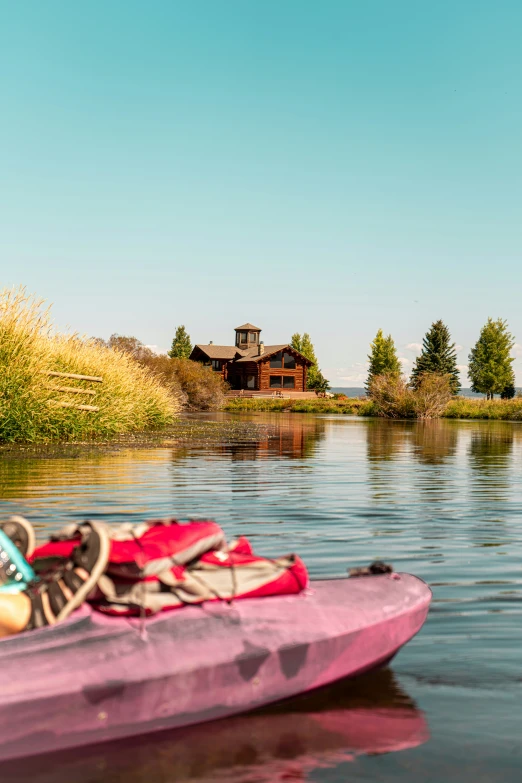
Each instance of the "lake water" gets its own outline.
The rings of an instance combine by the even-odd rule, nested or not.
[[[0,511],[24,513],[40,528],[57,529],[69,519],[101,517],[112,522],[166,515],[215,517],[229,535],[248,534],[261,554],[275,555],[294,550],[303,555],[313,576],[344,575],[348,567],[381,558],[428,581],[434,592],[432,609],[423,630],[384,671],[257,714],[184,731],[47,759],[28,771],[19,766],[13,780],[49,783],[177,782],[276,783],[280,781],[376,781],[519,782],[522,769],[522,424],[444,421],[415,423],[289,414],[268,414],[245,417],[268,426],[273,437],[254,443],[123,451],[75,458],[2,458],[0,465]]]

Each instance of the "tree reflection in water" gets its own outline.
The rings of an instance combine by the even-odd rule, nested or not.
[[[268,425],[265,432],[261,433],[259,440],[246,442],[236,441],[213,445],[205,445],[204,452],[221,456],[229,456],[232,461],[252,461],[260,459],[270,459],[274,457],[282,457],[290,459],[306,459],[314,457],[317,446],[324,438],[328,421],[312,415],[300,414],[268,414],[263,416],[263,424]],[[197,448],[187,445],[180,448],[175,447],[172,452],[174,460],[186,457],[190,454],[197,452]]]
[[[384,461],[392,460],[396,458],[408,448],[409,436],[414,425],[413,422],[401,421],[393,421],[376,418],[367,420],[366,432],[367,438],[367,459],[370,464],[375,463],[378,465]]]
[[[497,521],[502,516],[503,504],[507,502],[512,491],[513,485],[511,470],[513,463],[513,453],[515,428],[512,423],[502,422],[474,423],[468,448],[468,459],[471,470],[470,489],[470,495],[472,502],[478,502],[483,512],[485,504],[494,504],[494,511],[493,515]]]
[[[458,422],[438,419],[416,422],[411,431],[411,439],[413,450],[413,454],[421,464],[433,466],[441,465],[456,454],[458,438]]]

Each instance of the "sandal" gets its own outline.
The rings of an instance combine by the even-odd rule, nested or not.
[[[57,623],[69,617],[72,612],[81,606],[96,586],[106,568],[110,550],[110,541],[108,531],[104,525],[94,522],[85,522],[77,528],[81,536],[81,542],[73,551],[71,559],[66,564],[43,576],[41,581],[25,591],[31,602],[31,615],[25,631]]]
[[[20,551],[24,558],[28,559],[34,551],[36,542],[34,530],[30,522],[22,516],[14,515],[5,520],[0,520],[0,528],[11,540]]]
[[[18,516],[13,516],[8,519],[0,521],[0,593],[5,594],[20,593],[27,589],[35,578],[34,570],[25,559],[34,551],[35,537],[33,529],[28,520]]]

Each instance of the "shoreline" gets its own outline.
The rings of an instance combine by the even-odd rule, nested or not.
[[[234,398],[226,403],[222,410],[229,413],[266,412],[330,414],[343,415],[355,415],[367,417],[382,418],[376,415],[374,405],[370,399],[349,399],[337,400],[329,398],[319,398],[315,400],[301,400],[266,398]],[[516,397],[510,400],[474,398],[458,396],[449,402],[445,411],[440,418],[470,420],[483,420],[522,421],[522,397]],[[413,418],[409,420],[421,420]]]
[[[218,411],[187,412],[171,424],[163,428],[123,434],[107,438],[97,438],[82,440],[55,440],[35,442],[0,442],[0,458],[21,458],[34,457],[51,458],[74,457],[91,453],[115,453],[127,450],[139,450],[194,445],[238,443],[253,443],[273,437],[270,424],[235,419],[232,414],[281,413],[322,415],[327,414],[355,416],[391,421],[423,421],[419,419],[395,419],[376,416],[373,411],[371,401],[358,399],[334,400],[321,398],[311,400],[235,398]],[[455,420],[522,422],[522,398],[489,401],[466,398],[457,398],[450,402],[446,411],[440,418]],[[217,420],[210,417],[225,413],[231,416],[225,420]]]

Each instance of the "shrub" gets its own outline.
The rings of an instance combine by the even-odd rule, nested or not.
[[[455,381],[453,376],[449,373],[445,374],[440,374],[433,372],[426,372],[418,375],[415,381],[416,387],[413,391],[416,418],[423,419],[427,419],[436,418],[442,416],[454,394],[453,390]]]
[[[380,416],[388,418],[415,418],[416,412],[414,391],[408,386],[404,378],[394,373],[385,373],[371,378],[368,389],[368,395],[374,406],[374,411]]]
[[[376,376],[372,379],[369,389],[369,396],[373,405],[373,410],[378,415],[389,418],[413,418],[426,419],[440,417],[444,412],[453,395],[450,375],[442,375],[435,373],[425,373],[416,378],[416,387],[412,388],[403,378],[393,373],[389,373]]]
[[[109,349],[98,340],[80,338],[76,335],[58,335],[51,332],[48,310],[42,310],[42,302],[26,294],[24,289],[0,291],[0,441],[44,441],[58,438],[71,439],[105,436],[164,425],[171,421],[180,406],[177,398],[161,386],[151,373],[132,360],[127,354]],[[63,388],[92,388],[77,380],[48,378],[47,371],[66,372],[103,377],[103,384],[96,384],[96,397],[88,399],[99,411],[86,411],[71,407],[60,407],[56,402],[74,405],[85,402],[84,396],[73,392],[64,392]]]
[[[106,345],[114,350],[123,352],[130,356],[154,375],[157,380],[180,402],[183,407],[195,410],[214,410],[223,406],[228,385],[223,380],[221,374],[215,372],[209,367],[185,358],[171,358],[166,354],[157,356],[136,337],[113,334],[109,339]]]
[[[212,368],[188,359],[149,355],[141,360],[144,365],[152,371],[162,384],[180,396],[184,406],[190,409],[199,410],[214,410],[223,406],[228,385],[224,382],[220,373],[214,372]]]

